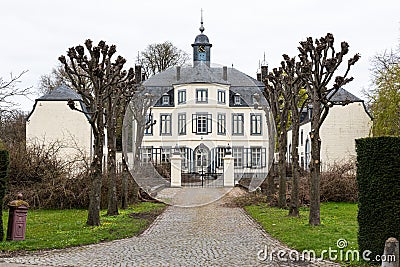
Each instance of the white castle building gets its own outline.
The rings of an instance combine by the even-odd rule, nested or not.
[[[341,87],[331,99],[333,105],[320,129],[321,143],[321,159],[322,169],[325,170],[331,165],[336,163],[340,164],[350,159],[354,159],[356,155],[355,146],[355,139],[369,137],[372,124],[372,118],[366,109],[364,101],[358,98]],[[299,145],[298,149],[300,166],[307,170],[309,169],[311,148],[310,134],[311,130],[311,121],[310,121],[312,109],[308,109],[303,114],[299,131]],[[288,130],[288,149],[287,158],[290,162],[290,155],[292,139],[292,131]]]
[[[26,139],[27,145],[47,146],[48,147],[53,146],[58,152],[58,157],[67,160],[79,160],[91,158],[92,152],[92,136],[91,127],[88,121],[88,115],[83,113],[71,110],[67,104],[69,100],[73,101],[77,109],[86,112],[86,107],[82,100],[81,96],[66,85],[61,85],[48,93],[37,99],[36,100],[33,109],[27,118],[26,127]]]
[[[150,108],[151,112],[147,115],[150,121],[156,120],[156,123],[147,129],[142,143],[140,156],[143,162],[167,163],[175,148],[179,148],[183,160],[182,165],[183,171],[190,173],[217,173],[222,172],[224,155],[227,147],[230,147],[234,159],[235,175],[236,181],[242,177],[255,178],[264,178],[268,172],[268,148],[269,136],[266,123],[265,112],[254,108],[258,96],[259,107],[267,104],[262,94],[264,84],[231,67],[214,67],[211,63],[211,44],[208,37],[203,33],[204,28],[202,24],[200,28],[201,33],[197,35],[193,44],[193,66],[173,67],[155,75],[143,82],[145,93],[150,94],[159,100]],[[130,136],[132,142],[128,142],[134,147],[134,136]],[[133,153],[134,148],[128,148],[129,152]]]

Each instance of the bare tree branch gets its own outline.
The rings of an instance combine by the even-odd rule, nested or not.
[[[0,78],[0,113],[7,112],[14,108],[14,107],[19,105],[15,102],[15,101],[14,97],[21,96],[28,97],[28,96],[33,93],[31,91],[32,87],[24,88],[20,88],[17,86],[20,82],[20,78],[28,71],[24,71],[19,74],[15,76],[11,73],[10,72],[10,77],[7,81],[1,77]]]

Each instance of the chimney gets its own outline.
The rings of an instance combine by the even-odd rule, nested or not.
[[[142,80],[141,67],[142,69],[141,65],[135,65],[135,81],[138,85]]]
[[[227,66],[224,66],[223,69],[223,80],[227,81],[228,77],[227,76]]]
[[[181,66],[176,66],[176,77],[177,81],[179,81],[181,77]]]
[[[261,81],[263,81],[267,76],[268,70],[268,66],[261,66]]]

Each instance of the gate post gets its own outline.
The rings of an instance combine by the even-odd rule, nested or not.
[[[386,240],[384,250],[384,259],[382,259],[382,267],[399,267],[400,256],[399,255],[399,241],[395,238],[391,237]]]
[[[224,165],[224,172],[223,176],[224,180],[224,187],[234,187],[234,159],[232,156],[229,145],[226,149],[225,156],[223,159]]]
[[[174,152],[171,158],[170,157],[171,165],[171,187],[181,187],[181,183],[182,161],[182,157],[181,159],[179,148],[176,146],[174,150]]]

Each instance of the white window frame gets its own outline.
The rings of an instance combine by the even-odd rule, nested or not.
[[[208,103],[208,89],[202,88],[200,89],[196,89],[196,103]]]
[[[170,96],[168,95],[163,95],[162,98],[162,105],[170,105]]]
[[[172,135],[172,114],[170,113],[161,113],[160,116],[160,135]]]
[[[262,114],[251,114],[250,119],[250,131],[251,135],[262,135]]]
[[[233,113],[232,116],[232,135],[244,135],[244,113]]]
[[[224,113],[218,113],[217,116],[217,134],[220,135],[226,135],[226,114]]]
[[[240,105],[241,103],[240,95],[239,94],[235,94],[234,97],[234,104],[236,105]]]
[[[234,168],[243,168],[244,164],[243,165],[244,159],[244,148],[242,147],[232,147],[232,155],[234,159]]]
[[[262,163],[262,147],[251,147],[251,168],[261,168],[263,164]]]
[[[212,133],[212,114],[208,113],[195,113],[197,114],[192,114],[192,132],[197,134],[200,135],[206,135]],[[206,123],[204,129],[204,117]],[[199,118],[201,118],[201,121],[199,121]]]
[[[183,90],[178,90],[178,104],[185,104],[186,102],[186,89],[181,89]]]
[[[217,100],[219,104],[225,104],[226,102],[226,94],[225,90],[218,90],[217,95],[218,93],[217,98]]]
[[[216,154],[215,152],[216,158],[216,167],[218,168],[222,168],[224,163],[223,164],[223,159],[225,156],[225,147],[218,146],[216,149]]]
[[[196,128],[197,128],[196,132],[199,134],[207,134],[208,130],[207,128],[208,120],[207,114],[198,114],[197,119],[197,123]]]
[[[188,162],[187,147],[183,146],[181,147],[179,147],[181,155],[182,163],[182,169],[188,169]]]
[[[186,113],[178,113],[178,135],[186,135],[187,131],[186,133]]]

